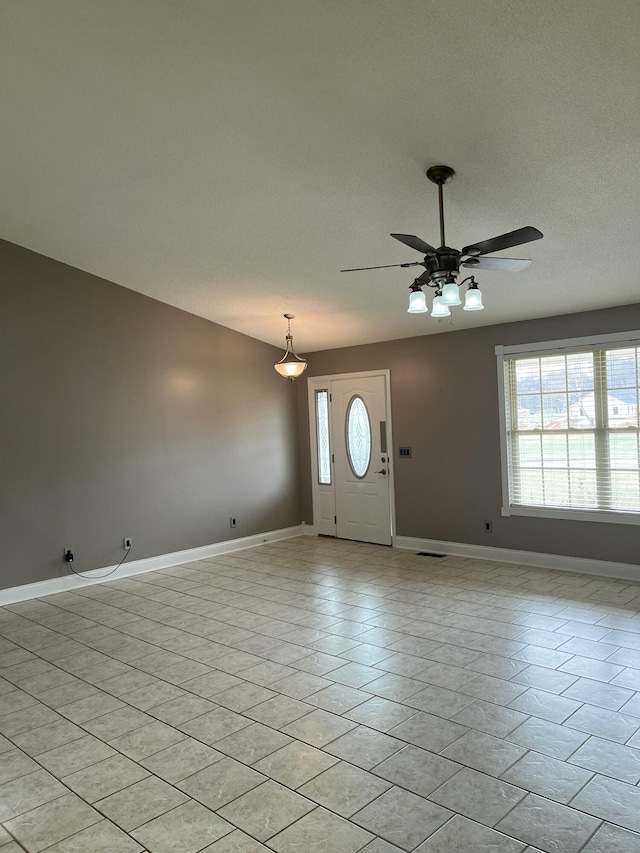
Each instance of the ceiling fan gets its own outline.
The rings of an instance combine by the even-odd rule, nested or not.
[[[438,185],[440,233],[440,247],[436,248],[417,236],[394,233],[390,236],[422,254],[424,260],[398,264],[346,269],[340,272],[361,271],[397,267],[405,268],[421,266],[426,269],[411,285],[409,313],[423,313],[427,311],[424,293],[421,288],[425,285],[435,289],[433,316],[449,316],[449,306],[461,304],[458,293],[458,287],[468,281],[472,282],[464,306],[466,310],[480,310],[484,305],[473,275],[458,284],[456,280],[461,267],[477,270],[499,270],[513,272],[522,270],[530,264],[532,260],[497,257],[491,257],[488,253],[510,248],[540,239],[544,236],[538,229],[528,226],[485,240],[467,245],[460,250],[447,247],[445,239],[443,185],[451,181],[455,173],[452,168],[444,165],[430,167],[426,173],[429,180]]]

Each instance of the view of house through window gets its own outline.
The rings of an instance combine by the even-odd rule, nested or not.
[[[601,511],[617,513],[640,513],[639,424],[638,404],[639,396],[640,346],[603,347],[583,351],[543,355],[533,353],[504,355],[505,405],[505,434],[508,463],[510,505]]]

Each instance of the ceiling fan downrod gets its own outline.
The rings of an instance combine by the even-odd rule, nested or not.
[[[438,186],[439,211],[441,248],[446,247],[444,220],[444,210],[443,185],[450,182],[455,175],[455,171],[450,167],[443,165],[438,165],[429,168],[426,173],[428,179]]]

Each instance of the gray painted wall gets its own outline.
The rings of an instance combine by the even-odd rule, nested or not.
[[[64,546],[73,546],[78,571],[115,564],[122,556],[122,536],[134,537],[132,560],[299,524],[301,516],[295,388],[276,374],[272,365],[283,351],[127,289],[0,240],[0,588],[61,576],[69,571],[61,558]],[[236,531],[228,527],[231,514],[240,519]]]
[[[495,345],[508,345],[640,329],[640,304],[591,312],[453,332],[309,354],[308,376],[390,368],[391,376],[397,527],[399,535],[640,564],[640,526],[502,516],[497,379]],[[304,380],[297,383],[301,439],[301,467],[303,487],[303,519],[312,524],[307,384]],[[412,459],[397,459],[397,447],[408,445],[413,449]],[[485,519],[493,520],[493,533],[487,535],[482,527]]]
[[[63,546],[73,546],[78,571],[114,564],[122,557],[121,538],[134,537],[133,560],[298,524],[301,518],[312,523],[306,379],[289,385],[271,368],[281,350],[22,248],[0,240],[0,589],[69,573],[61,557]],[[579,314],[314,353],[309,356],[309,376],[384,368],[391,368],[398,534],[638,564],[640,552],[640,529],[633,526],[502,517],[495,346],[640,328],[640,304]],[[412,445],[413,459],[397,460],[398,445]],[[493,520],[493,534],[483,533],[483,520]],[[240,518],[237,530],[228,528],[231,514]]]

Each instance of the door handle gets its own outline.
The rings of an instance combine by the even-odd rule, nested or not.
[[[376,471],[373,473],[380,474],[386,475],[387,472],[385,468],[384,468],[379,471]]]

